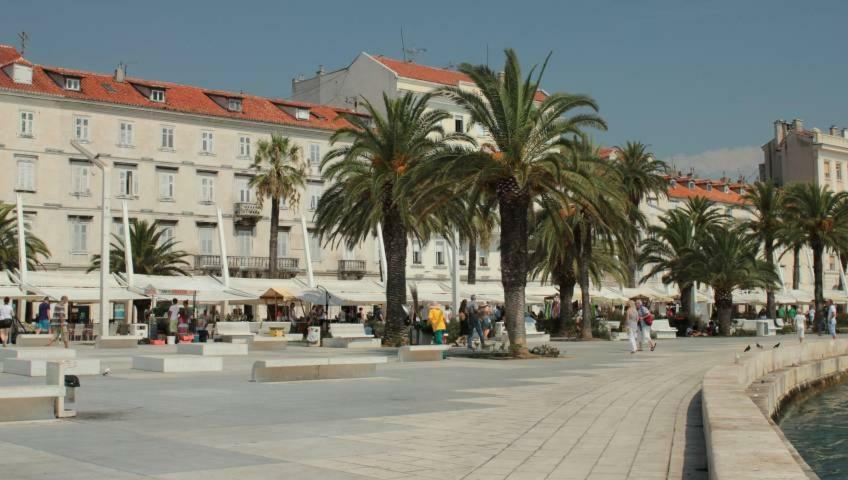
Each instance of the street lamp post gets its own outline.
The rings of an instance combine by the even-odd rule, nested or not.
[[[102,180],[102,191],[101,204],[102,208],[100,266],[100,283],[99,290],[101,330],[100,337],[104,338],[109,336],[109,313],[110,301],[108,293],[108,278],[110,267],[109,219],[111,214],[109,202],[110,198],[110,166],[100,158],[100,154],[94,154],[73,139],[71,145],[97,167],[101,170]]]

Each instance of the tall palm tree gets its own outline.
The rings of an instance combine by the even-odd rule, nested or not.
[[[273,134],[270,140],[259,140],[257,150],[252,167],[257,173],[250,181],[250,186],[256,189],[260,204],[268,197],[271,201],[271,211],[269,249],[269,264],[268,272],[269,278],[275,278],[278,266],[277,257],[277,251],[280,201],[283,201],[292,208],[296,208],[300,198],[300,190],[304,188],[306,176],[305,168],[302,161],[301,148],[288,138],[277,134]]]
[[[779,277],[771,264],[759,257],[760,242],[757,237],[749,235],[745,225],[732,226],[724,225],[711,227],[697,240],[696,244],[684,250],[681,260],[682,276],[711,286],[714,290],[714,302],[717,309],[719,328],[722,335],[729,335],[733,302],[732,291],[737,288],[752,288],[756,287],[773,288],[779,281]]]
[[[623,188],[629,202],[627,210],[629,220],[632,226],[640,229],[645,227],[645,219],[639,208],[642,201],[647,195],[654,194],[659,196],[667,194],[667,182],[664,176],[668,169],[667,163],[655,158],[654,154],[647,150],[647,146],[640,142],[633,142],[629,141],[622,147],[617,147],[618,153],[616,157]],[[634,247],[634,254],[629,260],[630,273],[628,279],[629,287],[635,288],[638,281],[638,266],[637,249]]]
[[[841,251],[848,247],[848,192],[833,193],[827,186],[820,187],[811,183],[791,184],[786,190],[785,207],[788,217],[800,224],[800,238],[813,250],[814,291],[817,325],[821,323],[821,311],[824,305],[823,286],[823,254],[826,249]]]
[[[726,223],[727,217],[716,208],[714,203],[701,197],[696,197],[688,200],[684,207],[669,210],[659,218],[659,224],[648,226],[648,236],[642,240],[639,261],[641,266],[650,266],[649,271],[642,277],[642,282],[658,274],[662,274],[663,283],[676,283],[680,291],[681,302],[684,312],[690,315],[695,313],[690,309],[695,295],[695,280],[686,276],[684,254],[695,247],[709,228]]]
[[[163,241],[164,230],[154,221],[138,220],[130,224],[130,240],[132,250],[131,254],[134,273],[150,275],[188,275],[184,268],[190,265],[184,258],[189,254],[185,251],[176,249],[179,242],[171,238]],[[123,237],[113,233],[110,251],[110,272],[125,272],[125,249]],[[88,272],[100,270],[100,254],[93,256]]]
[[[542,194],[566,195],[559,190],[558,172],[563,162],[562,157],[555,147],[566,142],[564,136],[580,133],[586,127],[607,128],[602,119],[593,113],[572,113],[577,109],[597,110],[597,104],[589,96],[555,93],[541,98],[539,86],[548,60],[538,69],[534,68],[524,77],[516,52],[507,49],[503,75],[483,65],[461,64],[459,70],[470,77],[478,91],[465,90],[458,87],[444,87],[440,92],[469,112],[472,123],[480,125],[490,133],[494,146],[493,151],[481,151],[447,162],[441,162],[442,173],[448,175],[452,181],[469,188],[474,184],[496,196],[501,224],[500,246],[502,278],[505,300],[505,315],[510,344],[515,354],[522,355],[527,350],[524,326],[524,293],[528,271],[528,218],[532,202]],[[583,181],[576,174],[565,183]]]
[[[745,225],[752,236],[758,240],[763,249],[765,261],[776,271],[775,250],[781,227],[783,213],[782,202],[782,191],[771,182],[756,182],[747,191],[744,198],[748,203],[753,214],[753,218],[745,222]],[[770,318],[776,318],[775,292],[773,287],[767,288],[767,311]]]
[[[446,200],[436,201],[431,195],[444,193],[429,187],[427,179],[415,177],[412,172],[419,164],[453,149],[455,145],[473,145],[473,140],[463,133],[446,134],[441,124],[450,116],[443,110],[428,110],[427,103],[433,96],[407,93],[395,100],[383,95],[385,115],[368,101],[363,101],[372,123],[362,116],[346,115],[352,126],[339,129],[331,138],[331,143],[353,140],[351,144],[334,148],[322,160],[323,175],[331,185],[322,195],[315,216],[315,224],[323,241],[357,244],[381,226],[386,252],[387,342],[399,340],[405,317],[407,241],[412,236],[424,241],[434,234],[447,235],[449,229],[465,211],[463,206],[450,205],[444,218],[432,209],[433,204],[463,200],[454,196],[443,196]]]
[[[19,267],[18,232],[16,210],[16,206],[11,204],[0,204],[0,269],[7,270],[14,270]],[[41,260],[50,257],[50,253],[45,243],[35,235],[27,227],[25,241],[27,268],[33,268],[41,264]]]

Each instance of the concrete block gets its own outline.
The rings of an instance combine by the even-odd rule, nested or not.
[[[219,356],[242,356],[248,354],[248,344],[226,343],[187,343],[177,345],[177,353],[183,355]]]
[[[220,357],[212,357],[192,355],[160,355],[156,356],[136,356],[132,357],[132,369],[168,373],[201,372],[214,372],[223,370],[223,359]]]
[[[446,345],[413,345],[400,347],[398,351],[398,357],[399,361],[404,362],[431,361],[439,361],[443,359],[444,352],[450,348]]]
[[[62,360],[76,358],[76,350],[72,349],[66,349],[59,347],[23,347],[19,348],[0,348],[0,359],[5,359],[9,358],[16,359],[29,359]]]
[[[65,392],[64,387],[48,385],[35,385],[33,386],[12,386],[0,387],[0,422],[46,420],[56,418],[56,398],[64,398]]]
[[[138,344],[138,336],[125,335],[127,336],[110,336],[98,337],[95,343],[95,347],[99,349],[108,349],[133,348],[137,348]]]
[[[278,359],[255,362],[252,370],[251,381],[258,382],[273,382],[326,379],[349,378],[356,378],[372,376],[376,373],[376,365],[387,361],[386,357],[335,357],[331,358],[298,358]]]
[[[47,360],[33,359],[5,359],[3,362],[3,369],[4,373],[33,377],[42,377],[46,376],[47,364]],[[65,367],[65,374],[81,376],[92,375],[97,375],[101,373],[101,366],[100,359],[73,359],[62,361]]]
[[[287,337],[273,337],[257,336],[250,340],[249,346],[250,350],[282,350],[287,347],[288,339]]]
[[[322,346],[332,348],[381,348],[381,340],[376,338],[368,337],[342,337],[340,338],[326,338],[322,339]]]
[[[46,347],[48,343],[54,336],[49,334],[19,334],[16,339],[16,347]]]

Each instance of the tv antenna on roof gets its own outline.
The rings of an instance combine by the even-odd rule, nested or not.
[[[419,54],[428,52],[426,48],[406,48],[404,35],[402,26],[401,31],[402,50],[403,58],[404,62],[413,62],[414,58]]]
[[[20,41],[21,47],[20,52],[22,57],[23,56],[25,51],[26,46],[29,39],[29,35],[24,31],[23,31],[18,34]]]

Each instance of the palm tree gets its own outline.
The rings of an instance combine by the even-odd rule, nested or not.
[[[533,68],[524,78],[516,52],[507,49],[504,70],[501,75],[484,65],[461,64],[459,70],[470,77],[479,92],[455,87],[444,87],[439,92],[469,112],[472,122],[481,126],[491,134],[494,151],[481,151],[438,164],[442,173],[455,183],[467,188],[476,185],[497,198],[501,229],[500,242],[502,283],[504,288],[506,323],[510,343],[515,354],[522,355],[527,350],[524,323],[524,293],[528,271],[528,218],[533,200],[544,194],[562,195],[557,173],[564,161],[555,146],[566,143],[565,136],[580,133],[585,127],[607,128],[602,119],[593,113],[579,113],[567,116],[572,110],[586,108],[597,112],[597,104],[588,96],[556,93],[540,98],[539,86],[548,60],[539,69]],[[572,175],[574,182],[580,182],[576,175]]]
[[[782,201],[781,210],[783,214],[782,219],[778,224],[777,239],[777,245],[785,249],[781,256],[785,255],[788,251],[792,252],[793,261],[792,280],[792,289],[796,290],[800,289],[801,264],[800,259],[800,253],[806,244],[803,233],[802,223],[799,218],[792,217],[795,213],[788,211],[785,207],[786,195],[781,196]]]
[[[184,258],[189,254],[185,251],[176,249],[178,242],[172,238],[163,239],[164,230],[154,221],[138,220],[130,224],[130,236],[132,261],[134,273],[150,275],[189,275],[184,268],[190,265]],[[113,233],[113,239],[110,250],[110,273],[125,271],[125,249],[123,237]],[[100,270],[100,254],[93,256],[88,272]]]
[[[18,231],[17,225],[16,206],[11,204],[0,204],[0,269],[7,270],[14,270],[19,268]],[[34,268],[41,264],[41,259],[50,258],[50,253],[45,243],[35,235],[27,227],[25,241],[27,268]]]
[[[782,204],[782,191],[771,182],[755,182],[743,197],[749,204],[754,217],[745,223],[748,230],[759,242],[763,249],[765,261],[776,271],[775,250],[781,227],[783,213]],[[767,291],[767,311],[770,318],[776,318],[775,294],[774,289],[770,287]]]
[[[791,184],[786,190],[785,207],[788,217],[799,223],[800,238],[813,250],[814,290],[817,325],[821,323],[821,311],[824,305],[823,286],[823,256],[825,249],[841,251],[848,247],[848,192],[833,193],[827,186],[820,187],[811,183]]]
[[[299,191],[305,187],[306,172],[301,159],[301,148],[288,138],[274,133],[269,141],[261,139],[258,143],[257,150],[252,167],[257,172],[250,182],[250,186],[256,188],[260,206],[265,198],[271,198],[271,211],[269,249],[269,265],[268,272],[269,278],[275,278],[278,266],[277,257],[277,249],[280,203],[281,199],[292,208],[296,208],[300,197]]]
[[[353,140],[350,145],[338,147],[327,153],[322,162],[323,175],[332,186],[322,194],[315,216],[315,223],[322,240],[353,245],[365,239],[381,226],[386,252],[386,287],[387,309],[386,338],[389,343],[399,340],[405,317],[407,240],[412,236],[424,241],[439,232],[449,238],[450,225],[455,225],[466,209],[451,203],[463,200],[454,196],[445,196],[438,202],[431,196],[445,193],[429,187],[427,178],[414,177],[411,173],[419,164],[453,149],[452,145],[471,145],[474,141],[462,133],[445,134],[442,124],[450,115],[442,110],[427,110],[427,103],[433,96],[407,93],[395,100],[383,95],[385,115],[368,101],[363,101],[374,127],[364,116],[346,115],[352,126],[339,129],[331,138],[331,143]],[[446,218],[438,215],[432,205],[450,204]]]
[[[676,208],[668,211],[659,218],[659,225],[653,225],[648,228],[648,236],[642,240],[639,261],[640,266],[650,265],[650,269],[640,281],[644,281],[658,274],[662,274],[663,283],[676,283],[680,291],[681,302],[684,312],[690,315],[694,313],[691,308],[695,293],[695,281],[686,275],[684,254],[695,247],[708,229],[726,223],[727,217],[718,210],[712,202],[701,197],[696,197],[688,200],[684,208]]]
[[[729,335],[733,303],[732,293],[734,289],[759,287],[772,288],[779,282],[779,278],[772,264],[759,258],[760,241],[757,237],[749,235],[746,226],[742,225],[735,226],[719,225],[708,228],[705,234],[698,239],[694,245],[686,249],[681,257],[682,276],[711,286],[714,290],[714,302],[717,309],[719,328],[722,335]]]
[[[649,194],[663,195],[667,194],[667,182],[663,175],[668,171],[667,163],[656,159],[644,143],[628,141],[624,147],[617,147],[618,152],[616,156],[617,164],[621,177],[622,186],[629,202],[627,211],[630,224],[635,228],[645,228],[645,219],[639,208],[642,201]],[[630,271],[628,281],[629,287],[635,288],[638,281],[638,252],[634,247],[634,255],[629,260]]]

